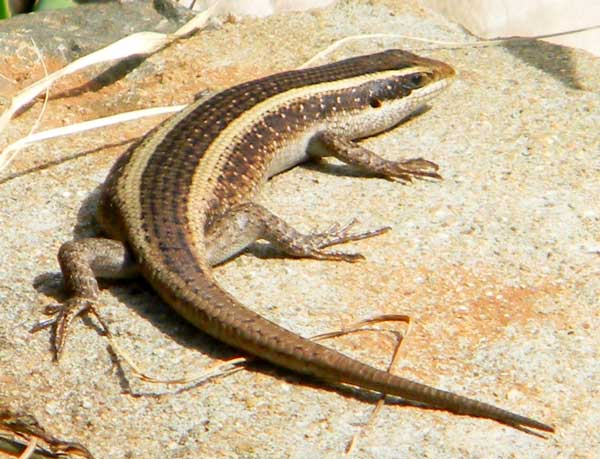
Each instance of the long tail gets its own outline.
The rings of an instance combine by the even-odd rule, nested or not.
[[[547,432],[554,432],[554,427],[488,404],[406,379],[369,366],[336,351],[304,338],[282,327],[249,310],[222,289],[207,271],[201,271],[196,281],[203,285],[196,290],[202,294],[191,295],[182,291],[178,294],[172,294],[169,290],[154,286],[180,314],[197,327],[223,342],[282,367],[332,383],[344,383],[422,403],[437,408],[460,414],[493,419],[513,427],[527,427]]]

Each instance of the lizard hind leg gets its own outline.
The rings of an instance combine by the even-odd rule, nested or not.
[[[104,329],[109,331],[97,312],[96,306],[99,295],[99,290],[97,278],[129,278],[137,275],[137,267],[125,245],[121,242],[115,240],[100,238],[88,238],[80,240],[67,242],[61,246],[58,257],[67,290],[72,296],[62,304],[48,306],[45,311],[48,315],[53,315],[53,318],[39,323],[32,328],[32,333],[52,325],[54,329],[53,345],[55,361],[60,359],[72,320],[84,313],[90,312],[100,321]]]
[[[271,243],[285,253],[293,257],[354,262],[365,258],[361,254],[324,250],[331,246],[364,239],[376,236],[388,231],[389,227],[358,233],[351,233],[351,229],[356,223],[356,219],[345,225],[334,224],[324,232],[308,234],[301,233],[261,205],[253,203],[244,203],[234,207],[212,224],[207,234],[207,250],[209,262],[213,265],[230,258],[258,239],[264,239]]]

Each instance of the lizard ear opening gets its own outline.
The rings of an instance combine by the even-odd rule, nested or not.
[[[380,99],[376,98],[372,98],[369,103],[371,107],[375,108],[379,108],[382,106],[382,102]]]

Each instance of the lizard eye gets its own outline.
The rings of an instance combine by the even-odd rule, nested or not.
[[[376,98],[372,98],[369,103],[372,108],[378,108],[382,106],[382,102],[380,99]]]
[[[424,83],[425,82],[425,78],[423,74],[421,73],[417,73],[410,76],[408,82],[407,86],[414,89],[421,87]]]

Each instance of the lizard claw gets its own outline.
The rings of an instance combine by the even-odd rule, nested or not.
[[[314,239],[313,242],[318,249],[322,249],[331,246],[359,240],[373,237],[384,233],[391,229],[390,227],[384,227],[373,230],[360,233],[351,233],[350,230],[358,221],[355,217],[346,225],[342,226],[338,223],[334,224],[329,228],[325,232],[313,235]]]
[[[324,251],[323,249],[331,246],[364,239],[376,236],[388,231],[391,228],[385,227],[360,233],[351,233],[350,229],[357,223],[357,219],[353,219],[347,224],[343,226],[338,223],[333,224],[325,232],[311,234],[304,237],[305,241],[304,255],[315,259],[339,261],[354,262],[365,259],[363,255],[359,253],[348,253],[333,251]]]
[[[31,332],[34,333],[49,326],[53,326],[54,334],[52,341],[54,349],[54,361],[60,360],[70,325],[74,318],[86,312],[90,311],[97,315],[95,309],[95,301],[91,299],[79,296],[74,296],[62,304],[58,304],[50,305],[45,308],[44,313],[50,315],[55,315],[52,318],[38,323],[32,327]]]

